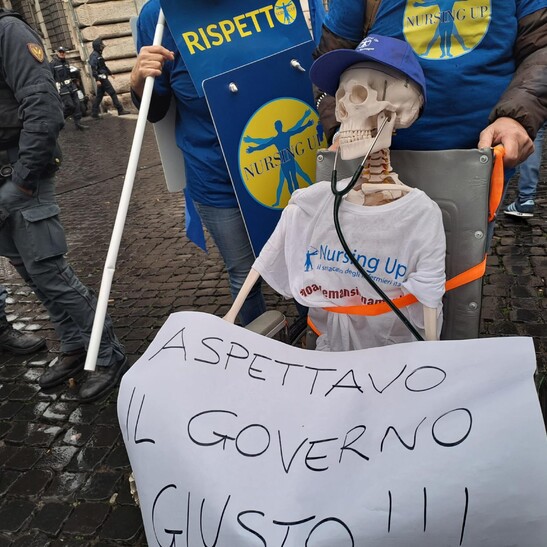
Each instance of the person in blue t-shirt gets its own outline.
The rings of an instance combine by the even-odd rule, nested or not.
[[[502,1],[452,0],[331,0],[323,26],[320,42],[314,53],[315,58],[334,49],[354,49],[365,36],[372,34],[396,37],[407,41],[417,56],[424,71],[427,87],[427,105],[421,118],[410,127],[397,132],[392,141],[392,149],[426,150],[479,148],[503,144],[506,152],[504,159],[505,167],[511,169],[533,152],[533,140],[544,121],[547,108],[546,74],[547,56],[547,0],[506,0]],[[316,89],[317,106],[326,135],[330,143],[338,127],[334,114],[334,99]],[[368,3],[370,21],[365,17]],[[370,17],[376,8],[375,17]]]
[[[131,88],[134,102],[138,108],[147,75],[155,77],[154,89],[148,117],[149,122],[156,122],[164,117],[174,96],[177,111],[176,126],[176,143],[184,154],[186,174],[186,197],[192,200],[205,226],[211,235],[222,256],[228,272],[232,297],[236,297],[254,261],[254,256],[205,98],[199,97],[169,29],[165,28],[162,46],[151,46],[159,14],[160,5],[159,0],[148,0],[140,13],[137,25],[137,45],[139,54],[131,75]],[[240,320],[245,326],[265,311],[266,305],[258,282],[246,300],[240,312]]]

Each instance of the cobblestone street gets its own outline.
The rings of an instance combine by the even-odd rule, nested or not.
[[[103,401],[86,405],[78,404],[73,393],[64,386],[51,393],[41,393],[37,381],[54,354],[43,351],[28,358],[0,352],[0,546],[81,546],[146,545],[140,512],[130,495],[128,479],[130,470],[116,415],[116,391]],[[152,129],[148,126],[110,297],[109,310],[118,336],[125,345],[131,364],[144,352],[171,311],[196,310],[222,316],[231,304],[226,272],[216,249],[209,240],[209,255],[202,252],[184,236],[184,205],[182,195],[167,192]],[[60,138],[65,160],[58,176],[59,201],[70,250],[68,259],[83,282],[98,292],[131,145],[136,116],[120,117],[107,115],[100,121],[85,120],[91,129],[79,133],[69,121]],[[520,221],[500,213],[485,277],[482,309],[481,336],[533,336],[539,368],[538,379],[544,411],[547,407],[547,301],[545,297],[547,272],[547,154],[544,148],[542,171],[534,218]],[[45,311],[6,260],[0,258],[0,281],[9,288],[8,317],[19,329],[34,331],[47,339],[50,352],[58,350],[58,343]],[[265,286],[268,309],[280,309],[292,321],[297,309]],[[517,182],[513,179],[505,203],[514,200]]]

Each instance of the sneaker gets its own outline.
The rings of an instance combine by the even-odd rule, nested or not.
[[[524,218],[528,218],[533,217],[534,205],[535,205],[534,200],[528,200],[520,204],[517,199],[507,207],[504,211],[505,214],[512,216]]]
[[[6,320],[4,321],[0,321],[0,350],[8,351],[15,354],[24,355],[33,353],[45,346],[46,340],[31,333],[24,333],[17,330]]]

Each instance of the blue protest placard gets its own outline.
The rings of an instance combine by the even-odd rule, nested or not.
[[[313,41],[303,44],[261,60],[206,80],[203,87],[253,249],[257,255],[277,224],[282,210],[294,190],[307,187],[315,181],[316,150],[326,144],[317,113],[313,107],[313,97],[308,72],[312,62]]]
[[[206,79],[281,51],[310,40],[310,35],[299,2],[291,0],[278,0],[274,2],[261,0],[222,0],[211,3],[198,0],[161,0],[161,5],[169,27],[191,76],[198,94],[203,97],[202,82]]]

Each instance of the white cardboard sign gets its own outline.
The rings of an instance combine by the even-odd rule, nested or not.
[[[326,353],[301,350],[255,334],[210,315],[194,312],[182,312],[171,315],[147,351],[123,377],[118,402],[119,420],[136,480],[148,543],[164,547],[252,547],[256,546],[315,547],[385,546],[416,547],[480,546],[489,547],[537,547],[547,543],[547,441],[533,381],[536,360],[531,338],[498,338],[461,341],[421,342],[343,353]]]

